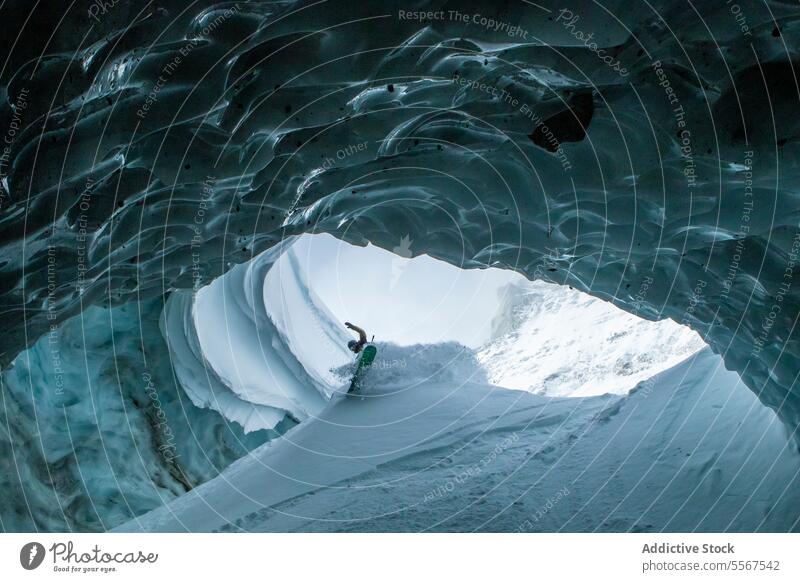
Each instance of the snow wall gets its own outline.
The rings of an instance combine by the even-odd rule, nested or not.
[[[196,406],[213,409],[243,426],[246,432],[261,429],[271,429],[287,416],[298,422],[318,413],[327,403],[333,391],[343,380],[334,376],[331,370],[354,360],[346,347],[349,336],[305,282],[295,254],[291,249],[291,240],[243,265],[238,265],[227,274],[198,292],[196,298],[188,291],[176,292],[167,302],[162,322],[164,334],[170,348],[178,379]]]

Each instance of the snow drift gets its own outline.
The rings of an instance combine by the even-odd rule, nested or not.
[[[213,408],[248,431],[273,428],[288,415],[298,421],[320,412],[332,392],[331,368],[350,360],[346,347],[347,337],[304,281],[291,248],[291,241],[233,270],[198,292],[195,298],[191,292],[178,292],[169,299],[165,309],[164,332],[175,363],[178,379],[196,406]]]

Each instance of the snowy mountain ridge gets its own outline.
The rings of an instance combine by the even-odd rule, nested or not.
[[[477,357],[486,370],[490,382],[508,388],[518,389],[551,396],[590,396],[606,393],[625,394],[642,381],[677,364],[706,345],[697,333],[668,319],[656,322],[647,321],[619,309],[609,303],[569,288],[537,281],[523,284],[512,283],[500,293],[505,299],[493,322],[493,338],[477,351]]]

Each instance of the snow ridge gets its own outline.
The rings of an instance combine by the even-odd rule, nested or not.
[[[524,284],[512,284],[501,292],[505,300],[493,323],[494,338],[477,351],[477,359],[486,368],[489,381],[507,388],[519,389],[550,396],[588,396],[606,393],[625,394],[642,381],[678,363],[704,347],[704,343],[697,333],[668,319],[656,322],[647,321],[617,308],[611,304],[566,287],[538,281]]]

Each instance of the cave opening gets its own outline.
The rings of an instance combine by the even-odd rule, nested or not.
[[[260,406],[279,406],[286,399],[302,406],[289,406],[290,414],[299,420],[307,413],[313,416],[330,397],[349,381],[350,365],[356,357],[346,350],[347,341],[357,336],[344,327],[348,321],[362,327],[379,347],[378,365],[402,369],[422,357],[426,371],[434,359],[443,358],[436,366],[462,366],[465,355],[476,363],[476,373],[495,386],[550,396],[591,396],[603,394],[626,394],[641,382],[679,363],[706,346],[697,333],[670,320],[648,321],[568,286],[529,280],[514,271],[496,268],[464,269],[421,253],[410,236],[402,236],[391,252],[373,245],[357,246],[326,234],[306,234],[258,257],[198,292],[192,313],[204,359],[241,400]],[[316,391],[298,389],[291,371],[300,367]],[[442,344],[453,348],[443,353],[433,348]],[[242,309],[231,309],[231,305],[247,305]],[[241,285],[247,287],[240,302]],[[224,286],[224,279],[237,282]]]

